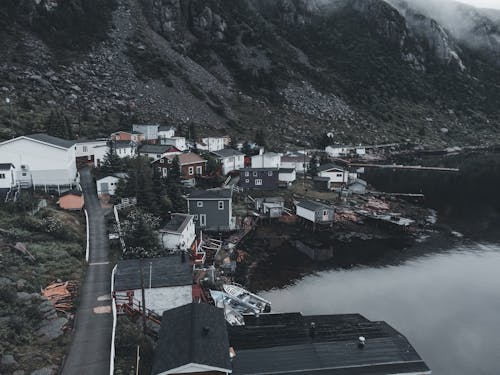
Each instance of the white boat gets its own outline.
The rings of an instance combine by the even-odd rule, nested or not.
[[[241,306],[230,296],[225,293],[220,291],[210,290],[211,295],[216,307],[224,309],[224,313],[226,321],[232,325],[244,325],[244,320],[243,313],[246,313],[248,311]]]
[[[257,311],[255,312],[262,313],[267,313],[271,311],[271,302],[257,295],[252,293],[241,287],[237,285],[231,284],[224,284],[223,287],[224,291],[229,295],[244,303],[245,304],[253,306]]]

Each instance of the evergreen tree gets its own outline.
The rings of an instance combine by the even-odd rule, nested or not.
[[[108,150],[104,157],[103,162],[101,168],[102,171],[107,174],[119,172],[123,170],[124,166],[121,158],[117,155],[114,141],[110,141],[108,144]]]
[[[249,156],[253,154],[253,151],[250,146],[248,142],[249,141],[245,141],[242,147],[242,151],[244,154]]]
[[[169,170],[168,177],[169,181],[174,182],[180,182],[181,176],[180,161],[178,155],[176,155],[172,161],[172,162],[171,166]]]
[[[310,166],[308,172],[311,177],[313,177],[317,176],[318,172],[318,159],[316,154],[314,154],[311,158],[310,162]]]
[[[316,143],[317,143],[318,148],[322,149],[323,150],[328,146],[333,144],[333,139],[330,137],[325,133],[323,133],[318,139]]]
[[[208,175],[212,175],[216,174],[218,169],[218,165],[217,161],[213,156],[207,155],[205,157],[207,161],[207,167],[206,167]]]
[[[195,126],[193,122],[192,121],[189,125],[189,131],[190,137],[193,143],[193,152],[197,153],[198,150],[197,145],[197,140],[198,140]]]

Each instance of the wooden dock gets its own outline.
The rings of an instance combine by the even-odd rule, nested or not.
[[[413,166],[394,164],[385,165],[381,164],[359,163],[352,163],[349,165],[355,167],[374,168],[387,169],[398,170],[402,170],[425,171],[448,172],[458,172],[461,171],[457,168],[436,167],[422,166]]]

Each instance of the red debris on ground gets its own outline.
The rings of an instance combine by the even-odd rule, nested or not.
[[[68,281],[64,282],[53,282],[44,289],[42,289],[41,294],[49,300],[54,306],[56,310],[64,312],[71,310],[74,306],[73,301],[76,296],[77,292],[77,283],[74,281]]]

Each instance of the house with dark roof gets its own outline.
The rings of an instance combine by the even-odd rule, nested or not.
[[[345,185],[348,181],[349,176],[349,172],[343,168],[335,164],[326,164],[318,167],[318,177],[329,177],[331,185]]]
[[[159,236],[160,242],[165,250],[174,252],[181,251],[188,251],[196,238],[194,219],[193,215],[174,213],[171,217],[170,221],[159,230]]]
[[[231,356],[227,329],[223,310],[211,305],[203,303],[192,303],[163,312],[158,342],[155,351],[151,375],[184,374],[226,375],[232,372]]]
[[[105,139],[93,140],[88,140],[80,139],[75,143],[76,151],[75,149],[77,165],[79,166],[92,165],[90,166],[100,167],[105,157],[109,150],[109,140]]]
[[[204,191],[203,190],[192,192],[187,199],[189,214],[194,216],[194,219],[197,229],[212,231],[230,231],[235,229],[235,219],[232,215],[232,191],[228,189],[213,189]]]
[[[116,155],[121,158],[133,158],[137,156],[138,150],[138,144],[132,141],[122,140],[117,140],[112,143],[113,150]]]
[[[41,133],[17,137],[0,143],[0,161],[3,163],[10,163],[16,166],[17,172],[17,179],[20,183],[22,187],[33,186],[37,188],[60,190],[67,190],[75,186],[78,182],[76,160],[75,145],[75,141],[66,140]]]
[[[113,292],[119,313],[127,307],[136,307],[142,304],[142,297],[141,286],[144,285],[146,308],[160,315],[165,311],[192,302],[193,284],[193,271],[190,261],[183,255],[176,254],[158,258],[130,259],[118,261],[113,277]],[[141,278],[141,265],[142,267],[142,281]]]
[[[240,168],[240,175],[239,186],[244,189],[265,190],[273,190],[278,189],[279,185],[279,168]]]
[[[313,184],[314,190],[319,191],[330,191],[331,189],[331,185],[330,178],[328,177],[324,177],[316,176],[314,177],[313,178]]]
[[[170,169],[175,158],[178,157],[179,161],[179,165],[182,179],[189,180],[206,175],[206,171],[207,161],[196,153],[188,152],[184,152],[186,153],[174,154],[170,153],[165,155],[162,159],[155,161],[153,164],[157,167],[165,168],[167,169],[166,173],[162,168],[162,174],[165,178],[168,173],[168,169]],[[162,164],[163,159],[164,161]]]
[[[349,191],[354,194],[359,194],[361,195],[366,194],[367,186],[367,182],[364,180],[357,178],[350,181],[349,182],[347,186]]]
[[[229,148],[225,148],[217,151],[213,151],[212,153],[215,157],[221,166],[222,175],[226,175],[232,171],[240,170],[240,168],[244,168],[245,164],[245,155],[240,151]]]
[[[329,224],[333,223],[334,219],[334,208],[319,202],[306,200],[300,202],[296,204],[296,214],[300,217],[315,224]]]
[[[309,169],[311,159],[308,155],[296,153],[298,154],[289,154],[281,156],[281,168],[293,168],[299,173],[304,173],[304,171]]]
[[[160,125],[158,129],[158,136],[160,139],[165,138],[170,138],[175,136],[175,133],[176,129],[174,126]]]
[[[173,146],[169,145],[149,144],[143,144],[138,150],[139,155],[146,156],[155,161],[161,158],[166,155],[170,154],[174,155],[178,155],[182,153],[181,151]]]
[[[148,143],[156,143],[158,139],[158,136],[159,124],[133,124],[132,129],[133,127],[133,131],[138,132],[144,134],[145,140]]]
[[[296,175],[296,170],[293,168],[280,168],[279,171],[279,180],[280,184],[284,184],[288,186],[289,185],[296,181],[297,176]]]
[[[275,314],[244,315],[244,326],[228,326],[229,345],[232,350],[232,375],[306,374],[311,375],[384,375],[395,374],[428,375],[432,373],[429,368],[405,337],[385,322],[381,321],[371,321],[358,314],[326,315],[306,316],[299,313],[273,313]]]

